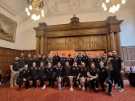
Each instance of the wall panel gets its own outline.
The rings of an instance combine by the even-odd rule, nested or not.
[[[124,61],[125,65],[130,66],[135,65],[135,46],[130,47],[132,46],[127,46],[125,47],[121,47],[121,51],[122,57]]]
[[[8,71],[9,69],[9,65],[13,62],[15,57],[18,56],[20,56],[21,52],[24,52],[25,55],[29,53],[30,53],[34,54],[35,52],[35,50],[18,50],[6,48],[0,47],[0,68],[4,73]]]

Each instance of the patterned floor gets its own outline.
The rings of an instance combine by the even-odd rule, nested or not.
[[[135,88],[127,86],[125,89],[125,91],[121,93],[115,90],[113,90],[113,96],[107,96],[105,93],[101,92],[96,93],[91,91],[87,92],[85,91],[75,90],[72,92],[71,92],[67,89],[60,91],[56,90],[58,89],[48,88],[44,91],[38,88],[34,89],[27,89],[18,90],[15,88],[0,88],[0,101],[135,101]]]

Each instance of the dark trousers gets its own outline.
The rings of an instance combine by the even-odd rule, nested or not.
[[[96,79],[88,81],[88,83],[89,87],[93,89],[93,90],[97,90],[95,89],[99,87],[98,82],[98,81],[99,80]]]
[[[122,77],[121,76],[117,82],[118,82],[118,87],[124,88],[124,85]]]
[[[105,89],[105,84],[104,86],[105,80],[105,78],[100,78],[99,81],[101,87],[104,92]]]
[[[119,87],[124,88],[124,85],[121,73],[117,72],[112,72],[112,83],[114,80],[114,84],[117,84],[118,86]]]
[[[107,88],[108,93],[111,93],[112,91],[112,81],[108,79],[107,81],[106,79],[107,86],[108,84],[108,90]]]
[[[63,79],[63,86],[69,86],[70,84],[69,77],[67,76],[66,75]]]
[[[56,78],[48,78],[49,84],[49,86],[54,87],[55,85]]]

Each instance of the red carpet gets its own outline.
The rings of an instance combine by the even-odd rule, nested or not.
[[[130,87],[126,87],[124,92],[121,93],[115,90],[113,90],[113,96],[111,97],[106,95],[105,93],[101,92],[95,93],[91,91],[89,92],[84,91],[86,92],[84,92],[79,90],[75,90],[74,92],[71,92],[67,89],[61,91],[55,90],[57,89],[48,88],[44,91],[40,89],[28,89],[16,90],[15,88],[9,89],[11,88],[0,88],[0,101],[135,101],[135,88]]]

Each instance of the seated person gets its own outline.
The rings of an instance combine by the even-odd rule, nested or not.
[[[54,65],[50,68],[51,76],[51,87],[55,87],[57,84],[56,85],[57,81],[57,71],[56,67],[57,69],[57,65],[58,64]]]
[[[17,78],[17,83],[19,87],[19,88],[23,86],[24,87],[28,88],[29,84],[28,86],[29,82],[30,71],[28,69],[28,65],[25,65],[24,68],[21,69],[19,73],[19,76]]]
[[[62,84],[63,74],[64,70],[63,67],[59,61],[56,68],[57,75],[56,78],[57,76],[57,81],[58,89],[61,90],[62,88]]]
[[[53,73],[54,71],[52,70],[54,70],[51,62],[48,62],[46,69],[47,75],[47,80],[49,84],[49,86],[52,86],[53,88],[54,84],[54,79],[56,79],[52,76],[55,75]]]
[[[77,77],[79,73],[80,68],[79,67],[77,64],[77,62],[74,62],[72,67],[71,68],[71,74],[73,77],[73,86],[77,87],[78,85],[79,87],[79,80],[77,80]]]
[[[39,74],[42,85],[42,88],[43,90],[46,89],[47,81],[47,71],[45,65],[44,67],[44,62],[41,62],[40,65],[40,72],[39,70],[40,73]]]
[[[99,64],[100,64],[99,73],[99,82],[103,92],[104,90],[105,92],[105,88],[104,84],[107,77],[107,70],[105,66],[105,64],[103,60],[101,60]]]
[[[86,78],[87,74],[87,70],[86,66],[84,62],[81,62],[79,74],[78,74],[77,78],[79,81],[79,88],[81,88],[84,92],[85,88]]]
[[[64,81],[63,79],[64,86],[69,86],[70,85],[69,78],[70,74],[71,70],[70,72],[71,68],[71,67],[68,61],[65,62],[64,71]]]
[[[96,68],[95,63],[91,63],[91,66],[87,72],[87,81],[90,87],[92,87],[93,90],[96,91],[98,90],[98,73]]]
[[[31,74],[33,81],[33,86],[35,87],[39,87],[40,85],[39,71],[39,68],[37,67],[35,62],[33,62],[31,69]]]

